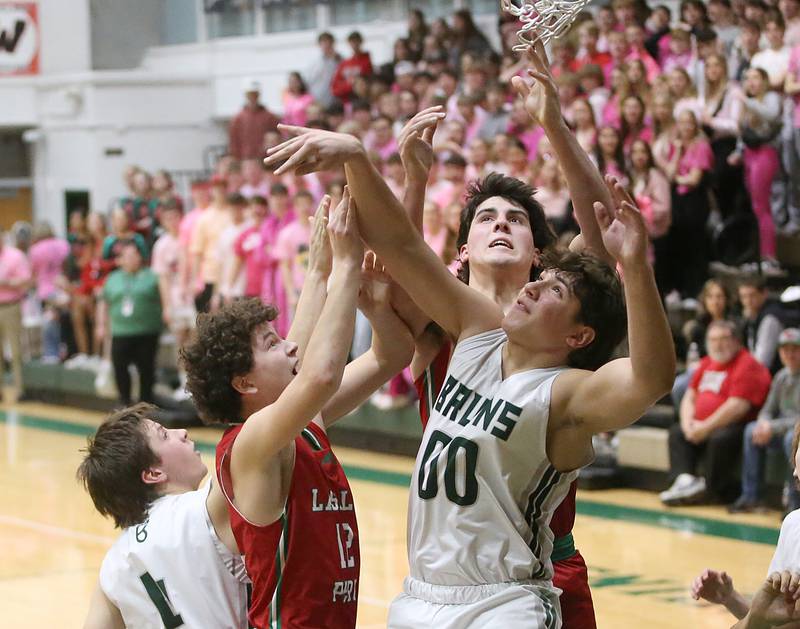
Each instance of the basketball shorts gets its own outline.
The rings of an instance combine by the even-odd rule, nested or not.
[[[506,629],[520,627],[528,629],[559,629],[561,625],[558,591],[548,581],[528,581],[468,586],[446,586],[429,584],[407,576],[404,582],[404,592],[393,601],[389,612],[388,629]]]
[[[580,553],[576,551],[571,557],[553,563],[554,571],[553,584],[561,591],[560,600],[563,629],[596,629],[596,622],[591,593],[589,586],[587,568],[584,560]]]

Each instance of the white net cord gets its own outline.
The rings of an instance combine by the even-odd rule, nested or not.
[[[513,51],[525,51],[527,47],[540,40],[545,46],[552,38],[557,38],[566,32],[579,13],[592,0],[538,0],[532,3],[523,1],[518,7],[513,0],[500,0],[503,9],[520,20],[524,26],[516,33],[520,43],[512,47]]]

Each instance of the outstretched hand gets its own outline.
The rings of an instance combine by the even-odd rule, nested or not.
[[[603,243],[608,252],[624,267],[628,265],[646,264],[648,239],[647,228],[643,217],[633,199],[615,177],[606,175],[605,181],[616,207],[610,210],[598,201],[594,203],[595,214],[601,230]]]
[[[800,620],[800,578],[800,574],[786,571],[771,573],[752,600],[749,615],[752,619],[767,626],[781,625],[787,623]]]
[[[525,54],[532,67],[527,70],[527,74],[534,80],[530,85],[523,77],[517,76],[513,77],[511,82],[518,94],[523,98],[526,111],[540,125],[545,128],[563,122],[563,116],[558,95],[558,89],[550,70],[549,63],[543,44],[538,39],[535,44],[529,45]]]
[[[349,186],[345,186],[342,199],[335,209],[329,221],[328,230],[334,263],[338,261],[356,264],[360,267],[363,259],[364,249],[358,227],[355,202],[350,195]]]
[[[367,251],[364,257],[358,303],[358,307],[368,318],[382,309],[390,309],[392,281],[382,264],[373,251]]]
[[[267,156],[264,160],[264,165],[274,170],[275,176],[294,171],[299,175],[341,167],[348,159],[365,153],[364,148],[359,139],[351,135],[291,125],[279,124],[278,129],[295,136],[267,150]]]
[[[309,271],[316,271],[326,277],[330,274],[332,262],[332,253],[327,228],[331,201],[331,197],[326,194],[322,198],[313,218],[309,219],[312,221],[309,249],[308,265]]]
[[[698,600],[702,599],[711,603],[724,605],[733,593],[733,582],[730,576],[726,572],[709,569],[705,569],[699,576],[694,579],[691,589],[691,595],[693,599]]]
[[[438,124],[445,116],[441,106],[435,106],[420,111],[408,121],[399,134],[398,145],[401,158],[408,179],[427,183],[428,176],[433,163],[434,155],[432,141]]]

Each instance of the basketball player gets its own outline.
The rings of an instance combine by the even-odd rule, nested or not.
[[[360,231],[410,297],[452,338],[458,339],[443,387],[427,424],[413,477],[409,511],[409,552],[411,575],[389,615],[391,627],[483,627],[490,619],[493,626],[560,626],[557,592],[552,587],[550,518],[580,468],[592,459],[592,435],[628,426],[669,389],[674,376],[674,353],[669,329],[646,257],[647,237],[643,219],[624,189],[613,178],[607,179],[617,207],[609,212],[600,202],[595,206],[604,246],[614,256],[625,275],[631,357],[606,363],[625,332],[622,291],[616,273],[594,257],[569,252],[547,259],[540,280],[526,284],[506,317],[496,303],[466,286],[451,275],[414,228],[355,137],[309,129],[270,151],[265,164],[285,162],[276,172],[321,170],[344,164],[351,189],[359,204]],[[528,211],[501,197],[490,197],[477,206],[471,235],[461,252],[461,260],[468,263],[471,250],[491,249],[491,255],[512,262],[533,249]]]
[[[208,470],[185,430],[167,429],[151,419],[155,407],[139,404],[114,413],[102,423],[90,442],[77,474],[88,490],[98,511],[111,517],[123,532],[104,558],[84,629],[100,629],[134,627],[176,627],[243,629],[247,627],[247,580],[242,562],[235,548],[229,549],[221,541],[206,509],[211,483],[197,489]]]
[[[603,246],[592,206],[595,199],[610,205],[610,196],[600,173],[577,142],[563,119],[557,90],[544,51],[540,49],[529,51],[535,82],[530,88],[521,80],[514,81],[530,114],[543,128],[564,174],[577,221],[583,232],[570,245],[575,250],[583,249],[613,262]],[[546,251],[556,241],[543,216],[533,214],[541,207],[531,203],[533,191],[512,178],[496,176],[484,180],[481,185],[481,197],[502,196],[528,210],[533,236],[533,268],[525,267],[526,261],[518,268],[492,256],[489,251],[473,252],[470,263],[462,267],[459,278],[497,303],[506,313],[512,307],[520,290],[538,271],[538,251]],[[561,590],[560,601],[564,626],[570,629],[597,629],[585,561],[575,546],[572,533],[575,517],[575,495],[577,483],[573,482],[566,497],[556,510],[550,524],[555,537],[553,555],[554,585]],[[432,159],[431,141],[435,124],[422,129],[417,124],[418,118],[439,110],[433,108],[421,112],[408,123],[400,136],[400,148],[407,170],[407,183],[404,204],[417,230],[422,231],[422,202]],[[430,414],[430,409],[443,384],[453,345],[434,324],[416,342],[416,351],[411,368],[418,394],[423,427]],[[457,243],[459,249],[466,243],[480,197],[470,197],[463,213]]]
[[[187,385],[205,421],[237,424],[227,430],[217,447],[217,485],[222,491],[211,491],[209,512],[229,516],[231,541],[243,555],[254,590],[248,619],[256,626],[351,628],[355,627],[360,563],[357,525],[350,486],[326,436],[326,426],[353,409],[409,362],[414,345],[409,331],[374,286],[363,292],[359,306],[373,324],[373,348],[344,368],[352,337],[364,249],[357,228],[354,206],[347,189],[328,226],[333,261],[324,305],[313,304],[306,298],[308,283],[315,273],[310,268],[288,340],[280,339],[270,324],[276,313],[256,300],[237,301],[199,319],[197,339],[182,350],[188,378]],[[316,281],[324,289],[326,281]]]

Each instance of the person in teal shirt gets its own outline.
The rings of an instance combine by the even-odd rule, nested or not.
[[[103,290],[104,309],[99,326],[103,335],[111,334],[111,358],[120,399],[123,405],[131,405],[131,381],[128,369],[131,364],[135,365],[139,375],[141,401],[151,402],[155,368],[155,361],[163,319],[157,275],[143,264],[143,257],[136,243],[130,242],[122,246],[119,258],[120,267],[107,277]]]

